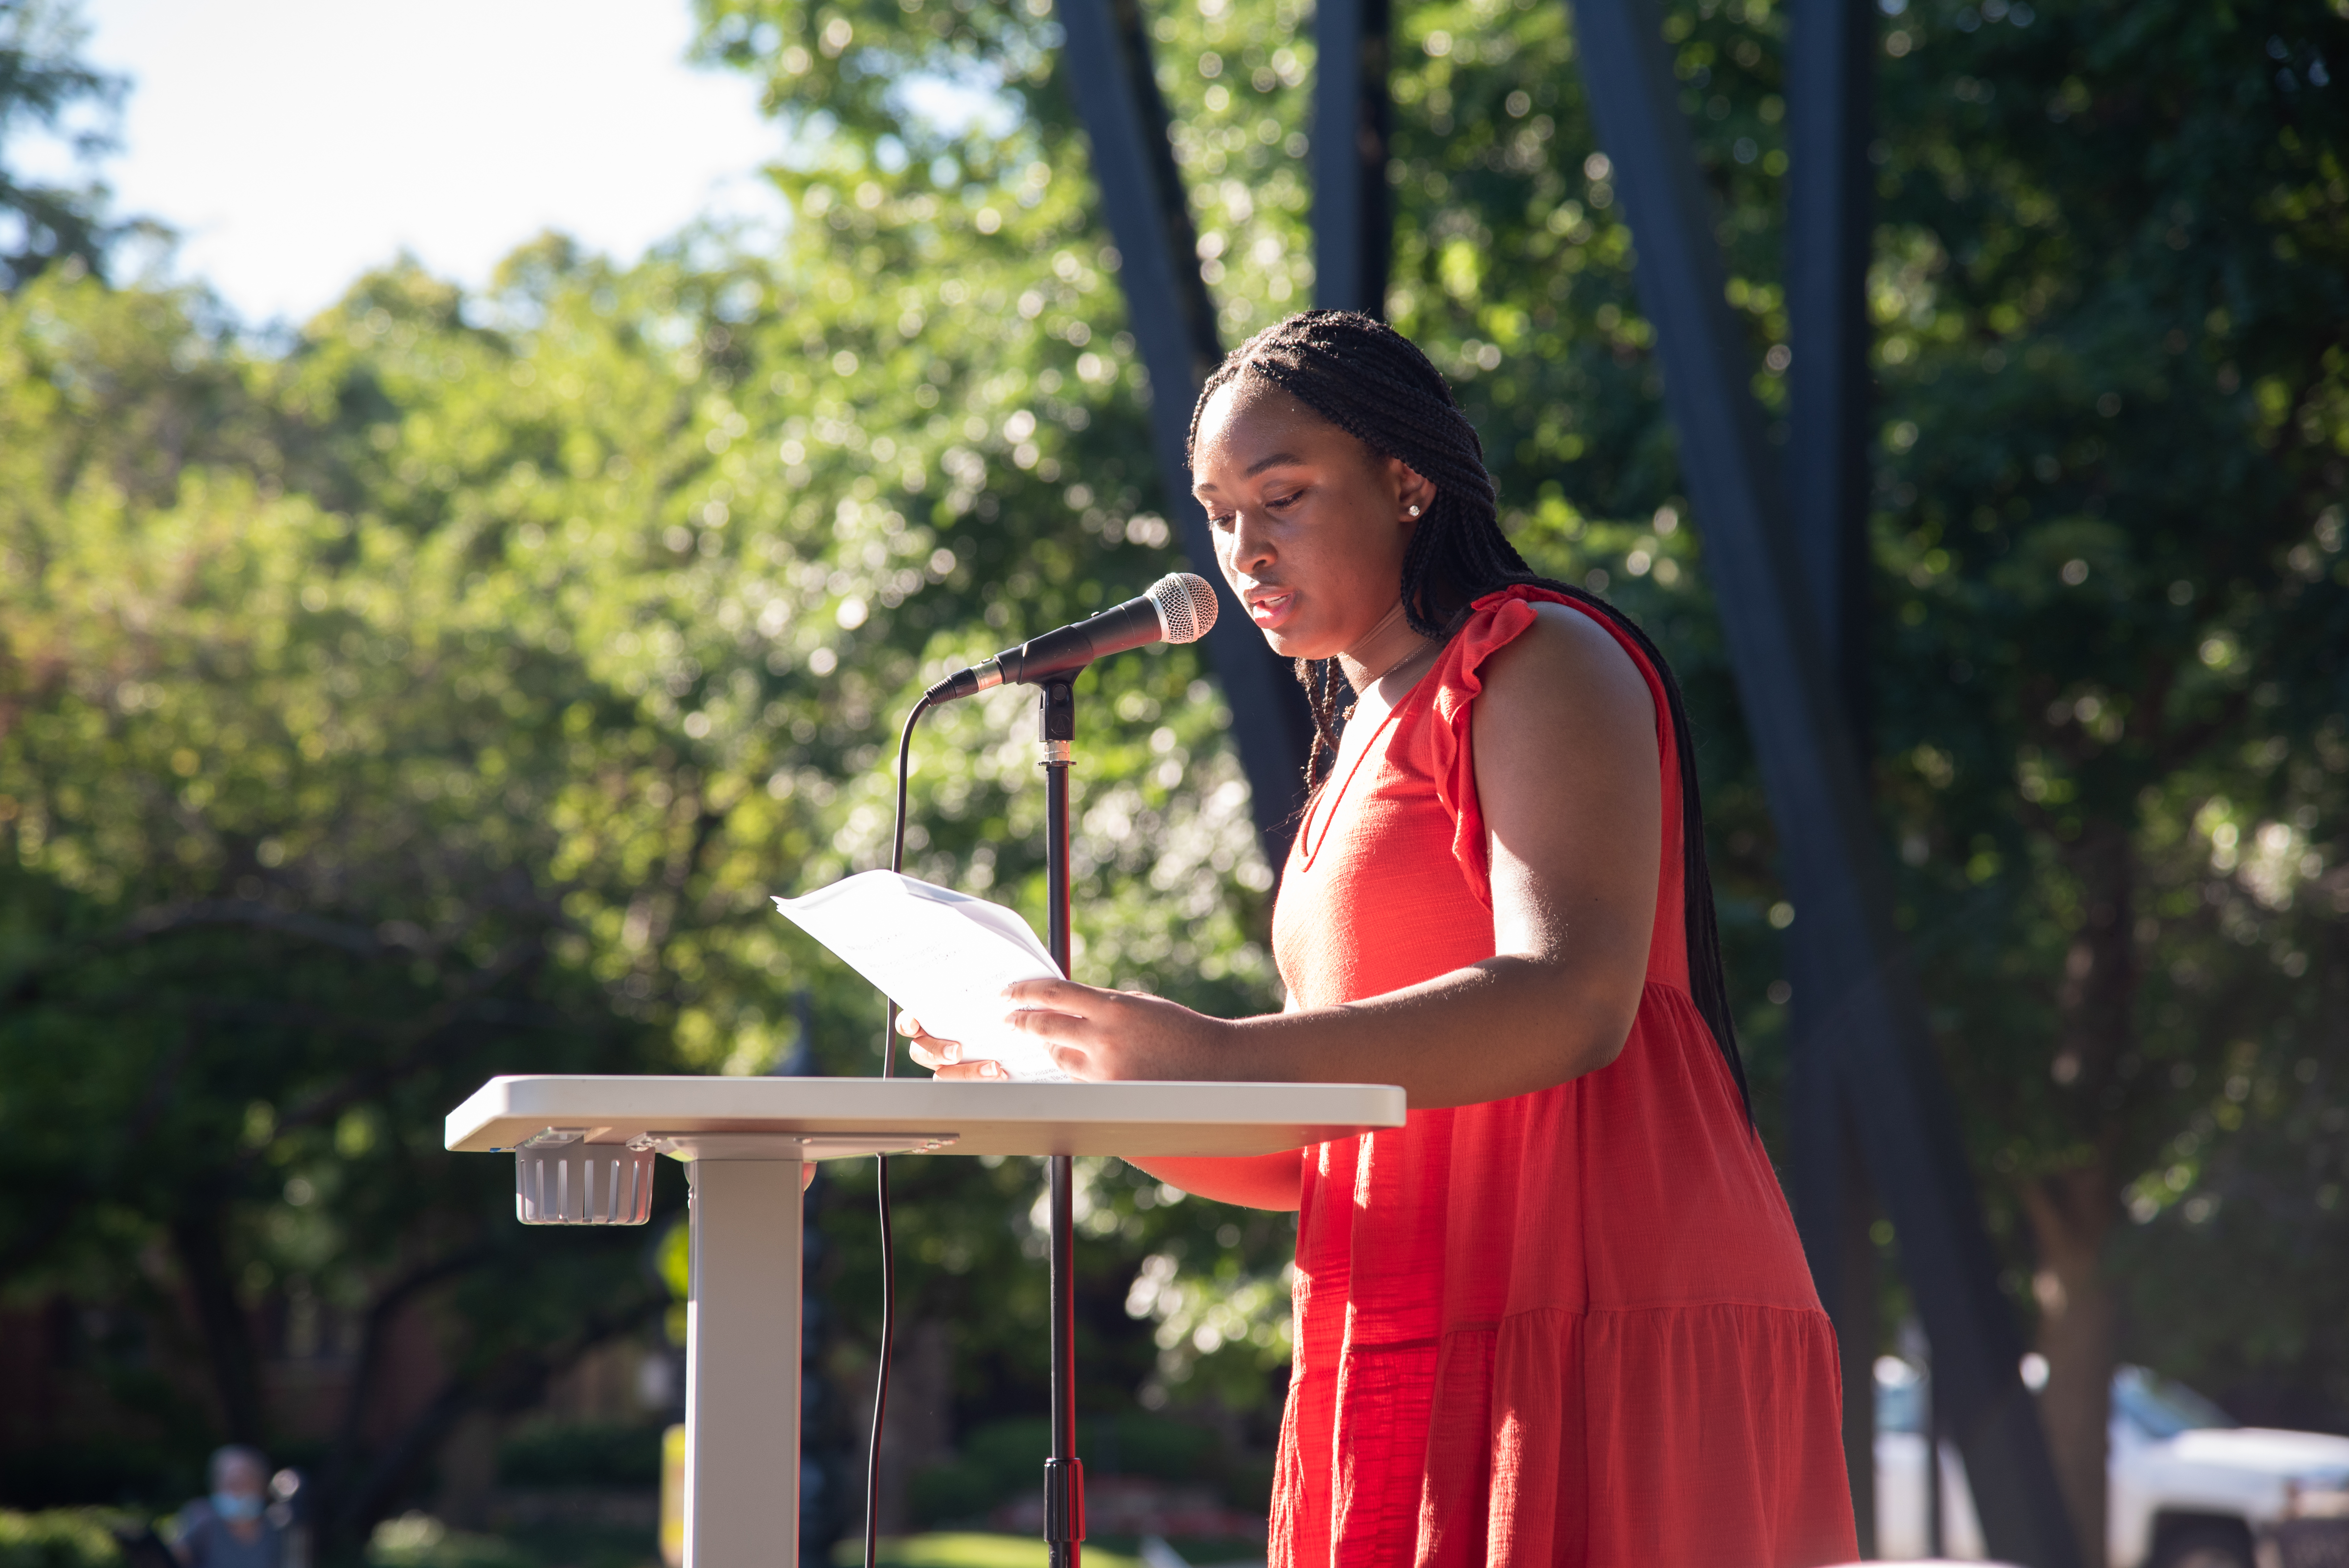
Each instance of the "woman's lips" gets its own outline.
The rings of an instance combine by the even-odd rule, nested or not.
[[[1247,607],[1251,619],[1262,629],[1269,630],[1278,628],[1288,619],[1294,607],[1295,597],[1293,591],[1283,591],[1250,600]]]

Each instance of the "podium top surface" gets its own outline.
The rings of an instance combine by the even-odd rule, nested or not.
[[[453,1152],[497,1152],[554,1130],[590,1145],[635,1144],[691,1158],[823,1158],[892,1150],[936,1149],[958,1155],[1250,1156],[1272,1153],[1404,1122],[1405,1093],[1394,1085],[1233,1082],[1009,1083],[870,1078],[581,1075],[511,1075],[492,1078],[446,1117],[445,1144]]]

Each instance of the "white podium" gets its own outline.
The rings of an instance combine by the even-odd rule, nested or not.
[[[502,1076],[491,1080],[446,1118],[446,1147],[452,1151],[503,1152],[527,1147],[595,1156],[568,1168],[612,1174],[614,1204],[626,1209],[625,1185],[654,1151],[686,1161],[690,1193],[692,1255],[688,1336],[686,1568],[795,1568],[798,1517],[802,1164],[825,1158],[936,1151],[961,1155],[1258,1156],[1404,1122],[1404,1092],[1389,1085],[1231,1083],[1000,1084],[920,1079],[667,1076]],[[606,1196],[592,1189],[585,1215]]]

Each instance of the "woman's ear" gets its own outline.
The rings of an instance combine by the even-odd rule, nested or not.
[[[1399,457],[1389,457],[1387,461],[1389,480],[1396,494],[1398,510],[1405,515],[1416,519],[1434,501],[1436,487]]]

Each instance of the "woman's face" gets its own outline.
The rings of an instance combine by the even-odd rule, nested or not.
[[[1417,524],[1408,509],[1432,501],[1433,487],[1398,459],[1382,457],[1279,389],[1245,374],[1220,387],[1203,412],[1194,453],[1194,492],[1207,514],[1222,574],[1275,650],[1286,658],[1326,659],[1351,649],[1375,629],[1399,602],[1404,553]]]

